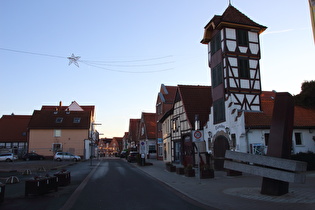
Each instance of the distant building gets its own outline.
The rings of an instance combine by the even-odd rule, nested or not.
[[[162,123],[160,121],[163,116],[170,110],[173,108],[173,105],[177,88],[177,86],[167,86],[163,84],[161,84],[160,91],[158,94],[156,103],[156,107],[157,127],[157,155],[159,160],[163,160],[163,155],[164,149],[166,145],[163,145],[163,144]]]
[[[128,139],[127,137],[128,145],[128,149],[136,151],[138,151],[139,145],[139,133],[140,119],[130,119],[129,122]]]
[[[34,151],[44,156],[51,157],[58,151],[69,152],[86,158],[87,160],[95,151],[94,145],[95,144],[90,144],[98,141],[98,133],[95,129],[93,124],[94,122],[94,106],[80,106],[77,102],[73,101],[69,106],[62,106],[61,102],[58,106],[42,106],[42,109],[34,111],[28,127],[29,129],[29,141],[28,150],[29,152]]]
[[[27,148],[28,144],[27,142],[28,138],[28,125],[30,121],[31,117],[31,115],[17,115],[11,114],[13,115],[3,115],[0,119],[0,153],[8,152],[12,152],[20,157],[25,153],[27,152]]]
[[[145,154],[147,158],[155,159],[157,158],[157,154],[156,149],[157,151],[156,144],[156,124],[157,126],[156,119],[156,113],[148,113],[142,112],[139,127],[139,151],[141,154]]]

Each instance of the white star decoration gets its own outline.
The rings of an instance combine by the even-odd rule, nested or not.
[[[80,58],[80,56],[76,56],[72,53],[71,57],[67,57],[69,60],[69,64],[70,66],[73,62],[78,68],[79,66],[78,61]]]

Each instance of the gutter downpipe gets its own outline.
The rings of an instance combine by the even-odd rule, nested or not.
[[[247,148],[247,153],[250,153],[250,148],[248,134],[251,129],[250,130],[250,126],[249,128],[245,129],[245,137]]]

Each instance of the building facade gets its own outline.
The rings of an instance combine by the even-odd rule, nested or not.
[[[74,101],[68,106],[62,106],[61,102],[58,106],[43,106],[41,110],[36,110],[34,111],[28,127],[29,131],[29,138],[28,151],[33,153],[33,151],[48,157],[52,157],[58,151],[68,152],[87,158],[95,152],[95,148],[89,148],[94,146],[98,139],[98,133],[94,127],[94,106],[81,106]]]
[[[259,61],[260,59],[260,45],[259,36],[267,27],[257,24],[230,4],[221,16],[215,15],[205,27],[204,36],[201,43],[208,45],[208,50],[209,66],[211,70],[212,92],[213,105],[211,107],[211,112],[209,116],[209,120],[204,128],[207,152],[214,156],[214,165],[216,169],[223,169],[224,156],[226,150],[233,150],[248,153],[261,154],[265,154],[268,147],[268,140],[270,129],[275,96],[275,92],[261,91],[261,78]],[[302,151],[315,151],[314,142],[315,137],[312,133],[315,125],[314,110],[295,106],[295,114],[292,152],[296,153]]]

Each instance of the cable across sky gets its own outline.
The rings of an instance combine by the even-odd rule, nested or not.
[[[133,67],[141,68],[145,68],[157,66],[163,66],[175,63],[174,60],[168,60],[174,56],[170,55],[159,57],[155,57],[143,59],[123,60],[104,60],[100,61],[100,60],[96,61],[90,60],[80,60],[81,56],[77,56],[73,53],[68,57],[50,54],[43,53],[39,53],[27,51],[4,48],[0,48],[0,50],[12,52],[39,56],[43,56],[55,58],[68,59],[69,61],[69,65],[73,64],[79,67],[79,63],[82,63],[88,66],[109,71],[124,73],[153,73],[167,71],[174,69],[173,67],[168,67],[161,69],[151,70],[153,69],[130,71],[132,70],[123,70],[120,68],[135,68]],[[117,67],[121,69],[107,68],[110,67]],[[157,62],[152,62],[153,61],[159,61]]]

